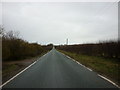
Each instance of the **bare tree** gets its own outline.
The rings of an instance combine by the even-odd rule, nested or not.
[[[11,31],[13,30],[9,31],[6,33],[6,37],[10,39],[18,39],[19,37],[19,32],[17,31]]]
[[[0,25],[0,34],[3,35],[5,31],[2,25]]]

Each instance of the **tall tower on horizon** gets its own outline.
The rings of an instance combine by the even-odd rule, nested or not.
[[[68,37],[66,40],[66,45],[68,45]]]

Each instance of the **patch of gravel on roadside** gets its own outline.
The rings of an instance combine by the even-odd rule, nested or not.
[[[14,61],[10,61],[4,62],[2,64],[3,67],[2,68],[2,83],[4,83],[11,78],[21,71],[32,63],[37,60],[37,57],[34,58],[26,59],[22,60]],[[13,67],[10,71],[9,69],[14,65],[14,69]]]

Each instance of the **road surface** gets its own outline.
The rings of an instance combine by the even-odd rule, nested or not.
[[[57,50],[53,48],[53,49],[44,56],[39,59],[36,63],[26,70],[19,75],[15,78],[5,85],[4,84],[3,88],[115,88],[117,87],[107,81],[98,76],[96,72],[91,71],[84,67],[78,64],[74,61],[70,59],[61,53],[57,51]]]

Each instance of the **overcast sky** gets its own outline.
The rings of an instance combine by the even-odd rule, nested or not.
[[[41,3],[43,2],[35,3],[33,2],[29,3],[25,2],[21,3],[17,2],[3,2],[2,5],[2,21],[3,25],[7,31],[12,30],[19,31],[21,35],[22,38],[30,42],[37,42],[41,44],[47,44],[51,43],[56,44],[65,44],[67,37],[69,40],[69,44],[76,44],[83,43],[96,42],[100,40],[117,39],[118,37],[118,8],[117,3],[113,2],[74,2],[76,3],[68,2],[51,2]]]

